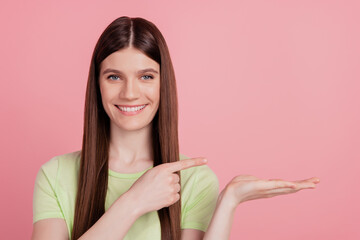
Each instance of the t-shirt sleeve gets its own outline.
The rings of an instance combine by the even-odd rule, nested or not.
[[[33,223],[39,220],[49,218],[64,218],[63,214],[60,208],[56,192],[56,182],[58,163],[56,156],[49,161],[42,165],[36,176],[33,194]]]
[[[193,229],[197,229],[206,232],[207,229],[213,215],[216,206],[217,200],[219,193],[219,182],[217,177],[213,171],[206,165],[198,166],[198,171],[196,172],[195,179],[191,187],[192,187],[190,194],[189,199],[186,204],[183,214],[183,218],[182,229],[190,228]]]

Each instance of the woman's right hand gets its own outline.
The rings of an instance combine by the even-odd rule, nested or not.
[[[175,172],[189,168],[206,164],[205,158],[192,158],[174,162],[161,164],[147,171],[138,179],[134,183],[131,187],[125,194],[133,201],[139,216],[151,211],[156,211],[162,208],[172,205],[180,199],[180,194],[179,194],[181,187],[179,181],[179,176]]]

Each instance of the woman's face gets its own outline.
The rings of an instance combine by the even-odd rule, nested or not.
[[[132,47],[130,47],[114,52],[104,59],[100,66],[99,82],[103,106],[110,119],[112,125],[128,131],[137,130],[149,126],[155,115],[158,109],[160,98],[160,67],[158,63],[145,55],[140,51]]]

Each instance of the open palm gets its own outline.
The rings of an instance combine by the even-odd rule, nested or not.
[[[273,197],[279,195],[294,193],[302,189],[315,188],[317,183],[321,181],[315,177],[307,179],[295,181],[287,181],[280,179],[268,179],[270,180],[261,179],[251,175],[240,175],[233,178],[227,185],[221,194],[226,194],[230,198],[232,203],[235,206],[243,202],[256,199]]]

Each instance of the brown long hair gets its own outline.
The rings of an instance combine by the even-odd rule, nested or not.
[[[175,74],[167,45],[163,36],[156,26],[151,22],[142,18],[132,18],[124,16],[116,19],[104,30],[96,44],[91,60],[86,91],[84,118],[84,127],[82,148],[73,228],[72,239],[77,239],[87,231],[105,212],[105,202],[108,180],[108,163],[110,128],[110,120],[103,107],[98,83],[101,62],[110,54],[123,48],[131,46],[141,51],[160,65],[160,97],[159,108],[152,122],[152,141],[154,166],[164,163],[179,161],[178,128],[178,107]],[[164,207],[158,211],[161,227],[161,240],[180,240],[181,234],[180,226],[181,212],[181,199],[169,207]]]

